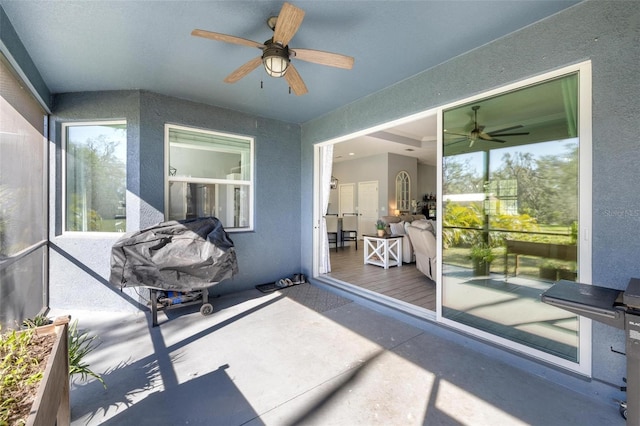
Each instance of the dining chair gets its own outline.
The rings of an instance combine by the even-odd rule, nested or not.
[[[358,225],[358,217],[356,213],[343,213],[342,223],[341,238],[343,246],[345,241],[355,241],[355,245],[356,251],[358,248],[358,231],[357,233]]]
[[[336,251],[338,251],[338,215],[331,215],[329,214],[325,216],[329,245],[332,243],[335,244]]]

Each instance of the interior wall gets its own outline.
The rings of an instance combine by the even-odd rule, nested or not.
[[[300,228],[300,129],[298,125],[260,118],[228,110],[143,91],[117,91],[62,94],[55,96],[50,126],[57,129],[52,138],[52,192],[51,211],[56,225],[52,227],[50,272],[51,306],[57,308],[104,310],[136,310],[144,307],[136,293],[129,290],[123,291],[108,284],[111,246],[121,236],[117,234],[70,235],[62,233],[60,126],[65,121],[117,119],[127,119],[127,231],[132,232],[164,221],[164,124],[170,123],[255,137],[254,178],[254,231],[230,233],[237,252],[239,274],[231,280],[220,283],[210,290],[210,295],[242,290],[300,272],[300,243],[285,231]]]
[[[332,175],[338,179],[340,183],[354,183],[354,201],[357,208],[358,194],[357,182],[375,181],[379,181],[379,193],[378,210],[386,208],[385,200],[387,199],[387,185],[386,185],[388,173],[387,168],[387,154],[381,154],[358,159],[339,162],[333,164]],[[338,195],[338,190],[331,190],[329,200],[330,204],[328,213],[334,214],[338,214],[338,206],[339,202]]]
[[[422,189],[419,185],[420,178],[418,171],[417,159],[390,153],[365,157],[360,159],[351,160],[334,163],[332,173],[341,183],[355,183],[355,189],[354,196],[357,207],[357,183],[367,181],[379,181],[379,192],[378,211],[379,216],[393,215],[396,205],[395,180],[397,173],[403,170],[409,173],[411,181],[411,196],[414,200]],[[338,214],[338,190],[332,190],[330,194],[328,214]]]
[[[636,183],[640,152],[637,148],[637,119],[640,115],[640,84],[637,76],[640,72],[640,48],[639,37],[640,9],[635,1],[585,1],[546,19],[419,74],[303,125],[302,131],[303,189],[305,194],[313,189],[313,145],[423,111],[558,68],[588,60],[592,62],[592,94],[593,226],[591,238],[593,249],[593,284],[616,288],[625,288],[630,278],[639,275],[635,253],[640,252],[640,239],[630,230],[640,226],[640,215],[633,213],[640,211],[640,188]],[[610,351],[610,347],[624,349],[624,332],[593,321],[593,378],[610,384],[611,397],[624,374],[625,358]],[[310,271],[312,263],[312,236],[309,222],[313,216],[313,200],[303,194],[303,265]]]
[[[419,202],[425,194],[436,194],[437,190],[437,167],[423,164],[418,164],[418,183],[417,187],[418,189],[417,198]]]

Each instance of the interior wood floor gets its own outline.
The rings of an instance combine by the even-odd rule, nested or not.
[[[358,251],[355,246],[339,247],[337,251],[332,245],[330,252],[332,271],[326,275],[340,280],[429,310],[436,311],[436,284],[417,269],[415,263],[405,264],[401,267],[391,267],[386,270],[379,266],[364,264],[364,241],[358,241]]]

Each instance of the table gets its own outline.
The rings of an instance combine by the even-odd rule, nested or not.
[[[376,235],[363,235],[364,241],[364,264],[370,264],[380,266],[387,270],[391,266],[402,266],[402,241],[403,235],[386,235],[381,237]]]

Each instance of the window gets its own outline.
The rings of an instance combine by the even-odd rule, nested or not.
[[[166,203],[166,219],[171,220],[181,220],[199,217],[212,216],[219,218],[227,231],[253,230],[253,139],[251,138],[173,125],[165,125],[165,134],[167,153],[166,175],[167,179],[165,199]]]
[[[91,123],[63,123],[63,141],[65,148],[65,230],[75,232],[126,232],[126,121],[107,121]]]

